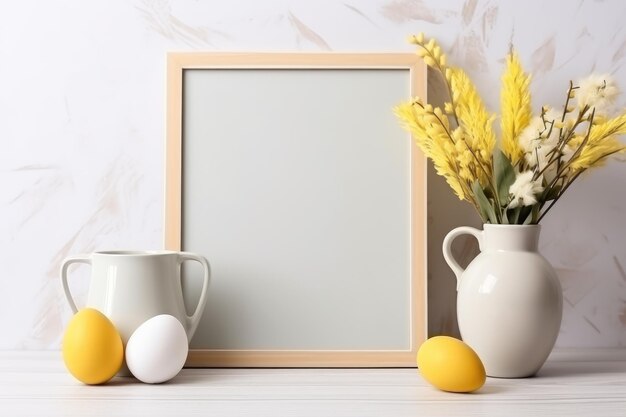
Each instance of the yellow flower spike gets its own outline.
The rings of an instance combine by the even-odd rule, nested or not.
[[[625,113],[597,125],[592,125],[587,142],[576,157],[571,161],[571,168],[575,170],[582,170],[602,165],[607,156],[616,153],[623,153],[626,148],[615,136],[626,134],[626,113]],[[578,148],[582,142],[582,138],[576,138],[575,146]]]
[[[424,34],[425,33],[421,32],[414,36],[416,41],[421,44],[422,43],[424,42]]]
[[[447,58],[445,54],[442,54],[439,59],[439,63],[441,67],[445,67],[447,63]]]
[[[465,72],[455,67],[451,72],[451,88],[453,92],[454,100],[456,107],[456,114],[470,141],[468,144],[473,151],[478,151],[482,150],[486,151],[488,155],[492,154],[496,143],[495,134],[492,127],[493,117],[487,110],[475,87]],[[482,173],[490,174],[491,170],[491,157],[478,161],[481,166]]]
[[[452,104],[449,102],[445,102],[444,105],[444,109],[445,113],[450,114],[454,113],[454,110]]]
[[[407,37],[407,43],[417,45],[421,44],[420,43],[415,35],[411,35]]]
[[[609,137],[604,139],[601,143],[591,144],[585,145],[579,156],[572,161],[571,168],[575,171],[579,171],[603,165],[607,157],[616,153],[623,153],[626,149],[620,141],[613,137]]]
[[[441,55],[441,48],[437,45],[433,48],[432,53],[433,57],[437,60],[439,60],[439,58]]]
[[[457,127],[452,133],[452,136],[455,142],[459,142],[464,140],[463,137],[463,131],[461,127]]]
[[[523,157],[524,153],[518,141],[518,136],[528,125],[532,117],[532,113],[530,91],[530,77],[524,72],[517,54],[513,53],[507,56],[506,61],[506,69],[502,76],[501,109],[502,149],[513,164],[514,164]]]
[[[426,49],[430,51],[435,47],[436,43],[434,39],[430,39],[426,45],[425,46]]]
[[[438,123],[438,121],[437,119],[434,115],[430,114],[429,114],[424,117],[424,121],[429,125],[433,125]]]
[[[402,123],[403,127],[411,132],[414,140],[427,157],[432,160],[437,173],[444,177],[457,196],[462,200],[467,199],[471,192],[466,180],[461,179],[457,165],[457,154],[452,141],[442,124],[449,123],[444,119],[440,121],[435,116],[433,108],[429,105],[422,108],[423,103],[414,101],[402,103],[394,108],[395,113]]]
[[[469,169],[465,168],[461,168],[459,172],[459,175],[462,179],[467,181],[471,181],[472,177],[471,172]]]
[[[394,108],[394,112],[401,121],[403,125],[403,127],[411,133],[416,143],[424,152],[426,156],[428,156],[427,147],[427,143],[428,139],[426,130],[419,112],[421,109],[411,103],[402,103]]]
[[[428,65],[430,67],[436,67],[436,62],[429,56],[423,56],[423,59],[427,66]]]

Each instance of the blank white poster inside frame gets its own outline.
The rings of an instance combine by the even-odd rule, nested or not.
[[[191,344],[187,366],[268,366],[373,367],[415,366],[415,352],[426,335],[426,285],[425,281],[426,197],[425,160],[391,113],[394,105],[413,96],[426,97],[426,66],[413,54],[275,54],[173,53],[168,55],[168,106],[165,245],[169,249],[196,252],[208,257],[214,271],[205,312]],[[198,299],[198,277],[185,276],[184,295],[191,306]]]

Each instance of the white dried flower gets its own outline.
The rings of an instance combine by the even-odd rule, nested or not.
[[[542,134],[545,129],[543,121],[540,117],[533,117],[526,128],[520,133],[518,138],[519,144],[521,148],[526,154],[533,152],[536,146],[537,142],[541,140]]]
[[[586,105],[591,108],[595,108],[597,113],[605,114],[611,110],[620,92],[618,86],[612,76],[607,74],[601,75],[593,75],[593,74],[579,82],[579,88],[576,94],[577,103],[579,108],[583,109]]]
[[[554,126],[561,121],[562,114],[553,109],[548,109],[543,116],[534,117],[529,124],[520,134],[518,139],[520,146],[524,152],[526,161],[530,167],[534,167],[539,166],[539,169],[543,169],[549,161],[552,152],[558,143],[559,137],[558,128]]]
[[[532,180],[533,176],[533,172],[529,170],[522,173],[517,173],[515,182],[510,186],[509,190],[511,201],[508,208],[515,208],[519,206],[529,206],[537,203],[537,194],[541,193],[544,189],[542,185],[542,177],[541,177],[534,181]]]

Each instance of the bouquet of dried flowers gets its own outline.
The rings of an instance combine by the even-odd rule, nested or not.
[[[570,81],[563,108],[559,109],[543,106],[538,115],[533,116],[529,89],[530,77],[523,69],[516,53],[512,52],[506,57],[506,68],[502,77],[501,102],[501,139],[498,144],[493,126],[495,115],[488,112],[474,85],[462,69],[447,65],[446,56],[434,39],[425,40],[423,34],[410,37],[410,42],[418,46],[418,53],[428,65],[442,74],[450,97],[443,109],[429,105],[419,98],[398,105],[394,110],[404,127],[411,132],[417,144],[427,157],[432,160],[438,174],[444,177],[458,197],[473,204],[485,223],[504,224],[536,224],[541,220],[576,179],[587,170],[601,165],[612,155],[625,151],[626,147],[616,138],[626,132],[626,110],[616,115],[610,114],[619,92],[612,77],[592,75],[576,85]]]

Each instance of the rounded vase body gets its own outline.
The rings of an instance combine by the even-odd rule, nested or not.
[[[484,363],[487,374],[492,377],[515,378],[532,376],[539,370],[551,352],[559,332],[562,315],[562,290],[555,271],[545,258],[539,254],[537,249],[540,227],[536,225],[496,225],[486,224],[483,231],[470,228],[461,228],[451,231],[444,241],[444,256],[458,278],[457,314],[459,327],[463,340],[473,348]],[[450,249],[452,240],[462,233],[470,233],[478,238],[481,252],[464,271],[452,258]]]

